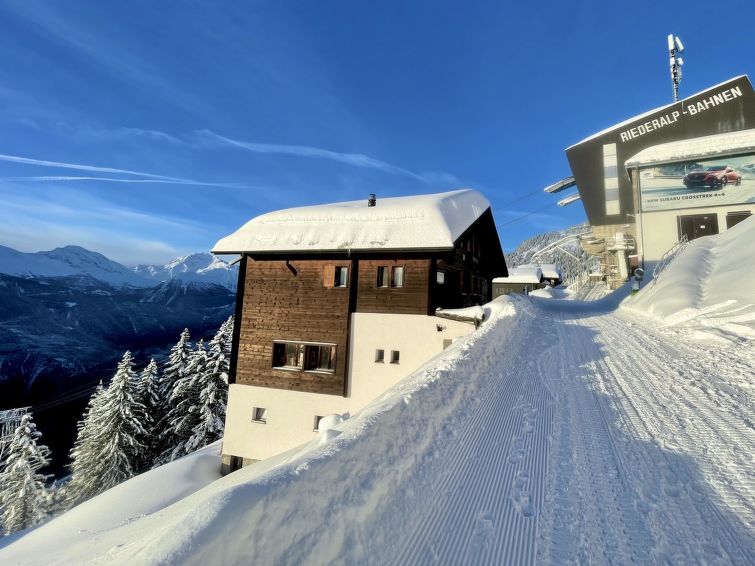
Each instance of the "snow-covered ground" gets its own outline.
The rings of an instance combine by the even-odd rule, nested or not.
[[[329,419],[314,442],[217,480],[217,446],[133,479],[37,529],[15,537],[0,553],[1,564],[495,564],[755,564],[755,340],[695,341],[676,327],[664,327],[641,306],[648,300],[658,308],[679,295],[679,283],[663,288],[664,279],[675,277],[669,267],[651,292],[649,288],[632,298],[624,288],[600,300],[585,302],[565,293],[500,298],[486,306],[486,322],[350,419]],[[723,267],[724,235],[696,245],[719,251],[701,288]],[[709,292],[696,295],[698,309],[722,298]],[[185,479],[196,466],[199,479]],[[697,253],[691,246],[678,260]]]
[[[755,218],[751,218],[719,235],[695,240],[660,275],[654,285],[650,285],[631,301],[627,301],[626,308],[649,316],[666,328],[676,330],[680,335],[706,341],[725,342],[755,339],[755,262],[753,258],[753,246],[755,242]]]

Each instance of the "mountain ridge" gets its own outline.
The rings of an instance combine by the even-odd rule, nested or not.
[[[0,245],[0,273],[24,278],[61,277],[87,275],[114,286],[152,287],[168,280],[177,279],[203,284],[216,284],[235,291],[238,268],[207,252],[197,252],[176,258],[164,264],[142,264],[130,268],[108,258],[103,254],[75,245],[62,246],[49,251],[33,252],[21,252],[9,247]]]

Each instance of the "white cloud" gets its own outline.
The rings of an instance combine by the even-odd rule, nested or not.
[[[199,136],[200,141],[212,146],[225,145],[244,149],[252,152],[266,154],[280,154],[311,158],[325,159],[346,164],[357,167],[370,168],[389,173],[406,176],[428,184],[458,184],[458,178],[448,173],[423,173],[419,174],[363,154],[337,152],[325,149],[308,146],[261,143],[240,141],[229,138],[208,130],[200,130],[194,133]]]
[[[140,179],[128,179],[97,177],[69,176],[40,176],[7,178],[6,180],[62,181],[92,181],[137,182],[154,182],[170,184],[181,184],[199,186],[205,186],[229,188],[251,188],[244,186],[230,183],[212,183],[167,176],[132,170],[53,161],[4,154],[0,154],[0,161],[36,166],[77,170],[91,172],[119,174],[142,178]]]

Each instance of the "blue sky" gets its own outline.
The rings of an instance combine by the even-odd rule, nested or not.
[[[682,97],[739,74],[753,74],[755,2],[540,2],[536,3],[415,1],[223,2],[201,1],[60,2],[0,2],[0,244],[31,252],[76,243],[127,264],[162,262],[191,251],[206,251],[219,239],[258,214],[286,207],[365,198],[374,191],[378,198],[474,187],[491,200],[505,252],[530,235],[584,221],[579,203],[561,209],[540,189],[570,173],[563,148],[616,122],[672,100],[665,47],[667,33],[681,35],[686,47]]]

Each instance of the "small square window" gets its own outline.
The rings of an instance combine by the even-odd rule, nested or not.
[[[313,430],[314,432],[318,432],[319,430],[320,421],[325,417],[321,416],[315,416],[314,419],[314,426]]]
[[[391,354],[391,359],[390,363],[393,364],[399,364],[400,352],[392,349]]]
[[[376,349],[375,354],[375,362],[378,363],[384,363],[384,350],[382,349]]]
[[[453,340],[451,339],[443,339],[443,348],[444,350],[450,346],[452,344]]]
[[[335,269],[334,283],[334,287],[347,287],[348,277],[348,267],[342,266],[336,266]]]
[[[254,407],[253,412],[252,421],[257,423],[266,424],[266,408],[258,407]]]

